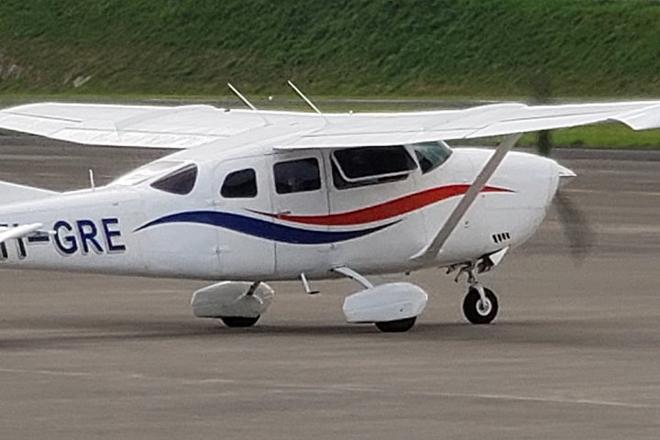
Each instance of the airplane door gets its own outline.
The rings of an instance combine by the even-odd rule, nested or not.
[[[276,271],[278,276],[297,276],[302,272],[311,275],[326,271],[329,252],[333,241],[323,220],[329,213],[327,189],[325,181],[325,169],[321,154],[315,151],[306,151],[293,153],[279,153],[272,156],[271,185],[275,221],[277,225],[275,241],[276,245]]]
[[[426,244],[424,219],[421,208],[425,200],[424,191],[418,184],[419,170],[411,152],[402,146],[386,146],[382,147],[367,147],[330,151],[326,152],[329,171],[328,179],[330,214],[335,221],[340,220],[344,228],[351,228],[356,234],[354,239],[340,241],[335,244],[330,254],[330,265],[337,266],[348,264],[355,270],[378,271],[394,271],[405,261]]]
[[[270,188],[270,173],[266,165],[267,159],[262,156],[258,156],[225,161],[219,164],[214,174],[213,196],[214,206],[217,215],[215,223],[219,226],[217,232],[219,264],[221,274],[230,280],[254,280],[274,272],[275,264],[275,247],[273,241],[267,235],[274,220],[263,214],[272,212]]]

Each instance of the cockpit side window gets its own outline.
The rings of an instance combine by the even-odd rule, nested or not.
[[[398,145],[396,146],[386,146],[351,148],[333,151],[332,159],[333,183],[337,189],[345,189],[369,185],[405,180],[417,166],[415,162],[404,146]]]
[[[229,173],[225,179],[221,189],[221,195],[225,198],[253,198],[257,196],[257,187],[256,174],[254,169],[244,169]]]
[[[319,164],[316,158],[307,158],[303,159],[279,162],[274,165],[274,175],[277,194],[284,194],[317,190],[321,188],[321,181]]]
[[[422,174],[427,174],[440,166],[451,156],[452,151],[445,142],[423,142],[412,145],[421,168]]]
[[[185,195],[190,193],[193,189],[197,180],[198,168],[195,164],[190,164],[172,173],[165,176],[151,184],[153,188],[170,193],[180,195]]]

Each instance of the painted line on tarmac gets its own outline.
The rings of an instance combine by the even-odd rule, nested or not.
[[[0,373],[32,374],[43,375],[56,376],[79,377],[92,377],[95,375],[93,373],[81,372],[72,372],[52,370],[34,370],[18,369],[0,368]]]
[[[604,194],[608,195],[617,194],[628,195],[643,196],[660,197],[660,192],[650,191],[643,191],[625,190],[617,191],[593,189],[576,189],[566,188],[561,191],[565,193],[580,194]]]
[[[594,229],[597,234],[624,234],[628,235],[633,234],[660,234],[660,225],[640,224],[623,224],[621,223],[616,225],[610,224],[603,224],[601,223],[596,225]],[[541,227],[546,229],[559,230],[563,229],[562,223],[558,220],[553,219],[545,221]]]
[[[571,398],[514,395],[508,394],[472,393],[433,392],[423,391],[401,391],[390,389],[346,383],[328,384],[304,384],[282,383],[267,381],[246,381],[251,385],[256,385],[273,388],[264,392],[277,393],[297,392],[332,393],[343,392],[389,394],[450,398],[492,400],[519,402],[532,402],[550,404],[561,404],[638,409],[658,408],[658,405],[636,403],[599,399]],[[153,376],[138,374],[99,374],[88,372],[72,372],[52,370],[36,370],[0,368],[0,373],[27,374],[73,377],[81,377],[119,379],[146,380],[164,381],[170,384],[175,383],[190,385],[231,385],[240,387],[242,382],[230,379],[214,378],[190,379]]]
[[[657,408],[657,406],[653,405],[594,399],[577,399],[553,397],[524,396],[503,394],[459,393],[420,393],[420,394],[433,396],[462,398],[469,399],[502,400],[526,402],[551,403],[562,404],[601,406],[617,407],[641,409],[646,408]]]

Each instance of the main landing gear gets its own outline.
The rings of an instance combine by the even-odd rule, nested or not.
[[[255,325],[262,314],[266,312],[272,301],[274,294],[273,288],[262,282],[233,282],[225,281],[206,287],[195,292],[191,301],[194,315],[200,318],[220,319],[226,326],[232,328],[247,328]]]
[[[388,283],[375,286],[366,278],[348,267],[343,266],[332,269],[337,273],[352,279],[361,285],[362,289],[346,297],[342,308],[347,321],[351,323],[374,324],[380,332],[391,333],[406,332],[414,326],[417,319],[424,309],[429,296],[418,286],[404,282]],[[303,275],[303,283],[306,284],[306,280]]]
[[[405,332],[409,330],[413,327],[416,322],[417,316],[413,317],[394,321],[376,322],[374,324],[377,329],[384,333],[394,333]]]
[[[456,278],[456,282],[462,273],[466,273],[469,288],[463,302],[463,311],[466,318],[471,324],[489,324],[496,318],[498,311],[498,301],[495,293],[491,290],[483,286],[477,279],[475,275],[475,264],[470,264],[462,268]]]
[[[260,317],[260,315],[255,317],[221,317],[219,318],[223,323],[226,327],[233,328],[245,328],[250,327],[256,324]]]

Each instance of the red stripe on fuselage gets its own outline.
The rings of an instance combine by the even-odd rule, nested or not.
[[[260,213],[275,218],[286,221],[304,224],[314,225],[343,226],[356,225],[384,220],[404,214],[452,197],[465,194],[470,186],[465,184],[451,185],[431,189],[399,198],[377,205],[353,211],[328,215],[318,215],[306,216]],[[507,189],[487,186],[481,192],[514,192]]]

